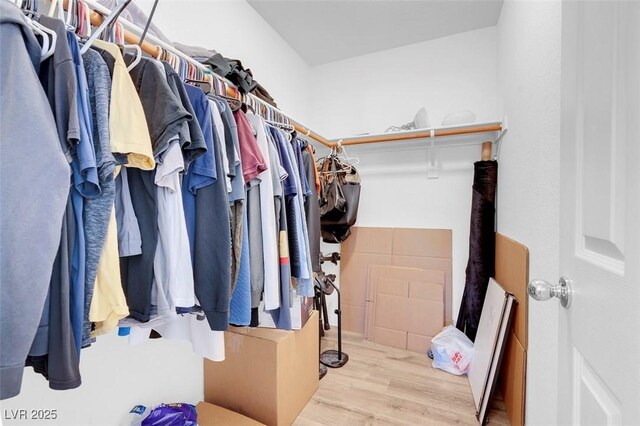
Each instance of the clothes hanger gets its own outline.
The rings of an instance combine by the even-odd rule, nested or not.
[[[86,52],[91,46],[96,38],[112,23],[116,21],[118,17],[131,2],[133,0],[126,0],[119,5],[106,17],[105,17],[100,25],[91,36],[84,45],[81,49],[80,53],[82,54]]]
[[[32,18],[37,15],[38,9],[38,5],[37,1],[33,0],[28,0],[22,2],[21,8],[24,14],[29,17]],[[18,5],[18,1],[11,1],[15,4]]]
[[[34,34],[40,35],[42,37],[42,41],[40,61],[44,61],[48,56],[47,55],[49,51],[49,47],[50,42],[49,35],[43,31],[41,27],[34,22],[30,22],[30,26]]]
[[[35,7],[31,1],[16,0],[11,2],[21,9],[24,13],[33,15],[26,20],[27,24],[29,25],[34,33],[42,37],[41,55],[40,60],[42,62],[53,54],[55,49],[55,43],[57,39],[57,34],[53,31],[43,26],[36,20],[35,20],[37,8],[37,3]]]
[[[130,71],[141,62],[142,56],[142,51],[139,45],[135,44],[133,45],[127,44],[129,45],[122,45],[123,49],[132,49],[136,51],[136,55],[134,61],[130,64],[127,67],[127,71]]]
[[[91,15],[91,11],[89,7],[82,0],[78,0],[79,7],[79,19],[82,23],[82,28],[80,32],[83,37],[91,37],[91,20],[90,22]]]
[[[187,83],[200,88],[205,94],[209,94],[212,93],[212,89],[211,85],[208,81],[195,79],[196,78],[188,78],[184,80]]]
[[[42,25],[38,22],[34,20],[28,20],[31,21],[31,26],[35,31],[40,33],[43,37],[43,43],[45,39],[49,44],[46,49],[42,49],[44,53],[41,56],[41,62],[52,56],[55,51],[56,44],[57,40],[57,33]]]
[[[77,24],[74,32],[80,37],[85,29],[84,14],[83,4],[82,4],[81,0],[78,0],[77,4],[76,13],[75,19],[76,19]]]
[[[58,0],[52,0],[50,8],[48,12],[48,16],[53,17],[54,17],[54,12],[57,16],[56,17],[62,21],[65,22],[65,20],[62,1],[59,2]]]
[[[350,173],[353,169],[352,164],[344,163],[339,159],[337,150],[339,149],[334,146],[331,150],[330,154],[324,157],[319,158],[316,162],[322,169],[319,173],[321,177],[324,176],[331,175],[346,174]],[[329,169],[332,167],[337,167],[333,170]]]
[[[340,153],[342,153],[342,157],[341,160],[343,160],[350,164],[352,166],[359,164],[360,159],[355,157],[349,157],[347,153],[346,149],[342,143],[342,139],[339,139],[337,143],[337,148]]]
[[[75,32],[75,28],[72,24],[72,17],[74,13],[76,4],[74,0],[68,0],[67,7],[67,13],[64,22],[67,29],[72,30]]]

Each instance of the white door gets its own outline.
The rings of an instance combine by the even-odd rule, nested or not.
[[[560,223],[560,274],[572,280],[573,293],[569,309],[561,309],[559,317],[559,420],[561,424],[588,425],[640,425],[640,75],[640,1],[563,1],[561,182]]]

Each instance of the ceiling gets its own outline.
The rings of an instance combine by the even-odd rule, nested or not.
[[[248,0],[250,5],[260,14],[309,65],[317,65],[402,46],[495,25],[498,20],[503,0],[302,0]]]

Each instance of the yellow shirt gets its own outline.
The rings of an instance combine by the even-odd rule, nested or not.
[[[144,112],[142,105],[119,48],[117,45],[99,40],[95,40],[93,45],[105,50],[114,57],[115,61],[112,79],[109,127],[112,152],[126,154],[128,159],[127,167],[133,167],[145,170],[154,170],[155,164],[150,137]]]
[[[92,337],[110,332],[117,328],[119,320],[129,315],[129,311],[127,303],[122,287],[120,274],[117,229],[115,213],[115,206],[111,212],[106,238],[97,272],[93,295],[90,308],[89,320],[95,324],[95,328],[91,333]]]
[[[148,170],[154,170],[155,164],[150,137],[144,112],[142,105],[119,48],[117,45],[99,40],[94,40],[95,46],[105,50],[114,57],[115,61],[112,79],[109,125],[111,152],[127,155],[128,162],[125,166]],[[103,335],[117,328],[119,320],[130,315],[122,285],[120,274],[117,229],[115,214],[113,207],[109,223],[107,236],[98,268],[90,310],[89,318],[96,326],[91,336]],[[120,167],[116,167],[115,176],[119,173]]]

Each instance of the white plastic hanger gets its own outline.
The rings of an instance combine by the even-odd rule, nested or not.
[[[43,45],[41,51],[41,62],[52,56],[55,50],[57,38],[55,31],[49,29],[42,25],[38,22],[34,20],[28,19],[29,24],[35,33],[40,34],[43,38]]]
[[[53,17],[55,12],[57,14],[57,18],[65,22],[66,22],[64,15],[62,1],[58,2],[58,0],[52,0],[51,3],[50,10],[49,8],[48,16]]]
[[[131,71],[135,66],[139,64],[142,58],[142,51],[139,45],[123,45],[124,50],[125,49],[132,49],[136,51],[136,56],[133,62],[127,67],[127,71]]]
[[[91,35],[92,30],[91,23],[91,11],[88,5],[84,4],[85,18],[86,37],[90,37]]]
[[[41,56],[40,60],[42,61],[47,58],[45,57],[49,51],[50,46],[50,42],[49,35],[42,30],[41,27],[31,20],[29,20],[29,24],[35,34],[42,36],[43,43],[41,47]]]
[[[341,150],[342,156],[342,160],[346,161],[348,163],[352,166],[359,164],[359,158],[353,157],[349,157],[344,146],[342,144],[342,139],[341,139],[337,141],[337,147],[340,152]]]
[[[67,13],[66,17],[64,21],[68,29],[73,29],[72,23],[71,19],[73,14],[75,2],[75,0],[68,0],[67,9]]]

